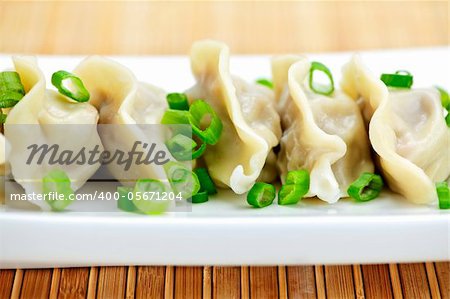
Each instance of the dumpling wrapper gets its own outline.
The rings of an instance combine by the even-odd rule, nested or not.
[[[310,190],[306,196],[311,197],[315,196],[329,203],[333,203],[344,197],[348,197],[347,190],[348,186],[364,172],[373,172],[374,167],[371,159],[368,139],[361,113],[356,103],[343,92],[336,90],[332,97],[316,94],[307,87],[306,81],[312,64],[303,56],[287,55],[274,58],[272,62],[272,70],[275,90],[278,101],[278,107],[282,122],[283,132],[280,151],[278,155],[278,163],[281,173],[281,178],[284,183],[287,172],[292,170],[307,169],[310,173]]]
[[[100,131],[101,139],[106,149],[112,152],[118,149],[126,151],[131,150],[135,141],[148,142],[150,138],[156,144],[155,151],[162,150],[170,155],[164,144],[164,137],[156,129],[151,129],[152,136],[148,136],[149,132],[143,125],[160,124],[162,117],[168,106],[165,97],[166,93],[162,90],[149,84],[138,82],[133,73],[128,69],[115,61],[99,56],[92,56],[81,62],[74,72],[83,82],[91,95],[90,103],[98,109],[100,117],[99,125],[115,125]],[[108,165],[113,175],[124,184],[131,185],[138,179],[147,178],[160,179],[167,178],[162,166],[154,164],[149,165],[133,163],[128,171],[123,170],[123,166],[113,163]],[[148,151],[141,146],[136,149],[143,151]]]
[[[435,183],[449,180],[450,172],[450,130],[447,126],[444,117],[444,110],[442,106],[438,90],[431,88],[389,90],[384,83],[373,75],[362,62],[360,56],[354,56],[352,60],[344,67],[343,88],[349,92],[354,100],[362,104],[366,121],[369,125],[369,134],[371,143],[378,156],[381,170],[390,188],[412,202],[420,204],[432,204],[437,202]]]
[[[42,178],[50,171],[54,169],[63,170],[71,180],[71,186],[74,191],[78,190],[96,171],[101,166],[98,164],[90,165],[86,163],[82,165],[73,164],[69,165],[49,165],[48,160],[48,154],[41,165],[33,164],[26,166],[25,162],[29,156],[29,151],[18,151],[32,144],[45,144],[52,145],[57,143],[60,147],[59,152],[70,150],[77,153],[84,147],[91,148],[98,145],[99,150],[104,150],[96,129],[98,117],[96,109],[88,103],[77,103],[52,90],[46,90],[45,79],[34,57],[13,57],[15,69],[19,73],[26,92],[25,96],[9,111],[5,125],[5,132],[11,147],[9,160],[13,177],[25,190],[27,194],[34,193],[42,194]],[[49,206],[42,201],[32,201],[43,209],[49,209]],[[63,134],[63,129],[70,126],[70,131]],[[8,134],[8,129],[15,133]]]
[[[198,82],[186,92],[190,100],[203,99],[211,105],[223,122],[223,133],[217,144],[208,147],[203,157],[209,172],[216,184],[230,187],[235,193],[240,194],[247,192],[253,185],[258,178],[270,181],[276,177],[276,170],[273,164],[275,160],[271,149],[278,144],[281,133],[279,118],[275,108],[273,92],[267,87],[256,84],[250,84],[230,74],[229,67],[229,48],[223,43],[215,41],[206,40],[193,43],[190,55],[192,72]],[[267,160],[267,167],[263,170]]]

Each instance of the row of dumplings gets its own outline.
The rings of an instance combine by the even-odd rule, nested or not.
[[[431,204],[437,202],[435,183],[450,180],[450,130],[445,121],[446,110],[442,106],[440,93],[436,88],[410,89],[390,89],[364,66],[359,56],[355,56],[343,68],[343,77],[340,88],[327,95],[314,92],[309,85],[311,62],[304,56],[286,55],[274,57],[272,61],[273,88],[245,81],[229,73],[229,48],[221,42],[206,40],[194,43],[190,51],[191,68],[197,83],[185,92],[190,101],[203,98],[216,112],[224,125],[220,141],[207,149],[201,158],[211,177],[218,186],[232,189],[238,195],[250,190],[256,181],[272,182],[278,178],[283,182],[289,170],[307,169],[310,175],[310,186],[307,197],[317,197],[331,204],[348,195],[347,188],[363,173],[380,172],[391,190],[418,204]],[[166,91],[146,83],[138,82],[132,72],[125,67],[107,58],[92,56],[81,62],[73,72],[80,78],[91,96],[89,102],[77,103],[68,100],[55,91],[45,89],[45,79],[33,57],[13,57],[14,67],[19,74],[25,90],[25,96],[7,112],[5,127],[9,124],[83,124],[95,126],[99,124],[159,124],[167,108]],[[41,177],[51,169],[49,165],[26,171],[8,160],[8,152],[0,152],[0,161],[4,166],[10,162],[12,175],[24,188],[27,193],[42,191]],[[98,165],[70,165],[63,168],[70,180],[75,192],[98,170]],[[69,146],[75,150],[87,145],[108,148],[109,137],[90,132],[79,133]],[[140,177],[148,177],[162,171],[159,165],[135,166]],[[136,132],[123,132],[125,138],[139,138]],[[120,170],[113,171],[117,178],[121,178]],[[2,135],[1,142],[6,143]]]

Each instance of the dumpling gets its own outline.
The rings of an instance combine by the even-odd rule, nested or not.
[[[168,106],[167,105],[164,91],[154,86],[144,83],[138,82],[130,70],[116,62],[109,59],[97,56],[92,56],[81,62],[74,72],[83,82],[91,95],[89,102],[99,110],[99,126],[100,136],[106,150],[113,152],[119,150],[129,152],[136,143],[136,149],[143,152],[147,152],[149,148],[144,148],[144,143],[154,142],[155,146],[154,151],[166,151],[164,144],[163,133],[158,130],[162,127],[146,126],[160,124],[162,117]],[[161,179],[166,177],[163,166],[154,164],[149,165],[136,163],[135,159],[128,170],[118,163],[107,164],[110,170],[116,179],[126,184],[131,184],[137,180],[145,178]]]
[[[25,96],[20,100],[8,114],[5,125],[5,134],[11,149],[9,160],[13,177],[25,189],[26,193],[42,193],[43,177],[56,168],[64,171],[71,180],[71,187],[75,191],[81,187],[96,171],[101,165],[85,163],[81,165],[75,163],[60,165],[50,163],[51,155],[46,155],[40,165],[34,160],[28,165],[27,160],[31,157],[27,147],[34,144],[39,145],[59,145],[59,154],[66,150],[78,153],[85,147],[90,148],[97,146],[99,150],[104,150],[96,129],[98,114],[94,107],[87,103],[77,103],[52,90],[46,90],[45,80],[34,57],[13,57],[15,69],[19,74],[26,92]],[[50,207],[43,202],[37,200],[32,202],[46,209]]]
[[[366,118],[369,124],[369,134],[371,143],[380,160],[380,168],[390,188],[412,202],[422,204],[438,202],[435,183],[448,180],[450,175],[450,130],[447,126],[444,117],[444,109],[441,104],[440,93],[434,88],[402,89],[388,89],[384,83],[373,75],[363,64],[360,57],[356,56],[345,66],[342,85],[352,96],[354,100],[363,103]]]
[[[283,182],[289,170],[307,169],[310,173],[310,189],[307,197],[315,196],[329,203],[334,203],[343,197],[347,197],[347,187],[364,172],[373,172],[374,168],[370,154],[370,147],[362,116],[357,104],[346,94],[341,91],[335,91],[332,97],[317,94],[310,90],[306,83],[311,64],[305,57],[289,55],[274,58],[272,62],[272,71],[279,112],[282,121],[283,135],[280,142],[281,146],[278,156],[278,164]]]
[[[274,162],[272,148],[278,144],[281,133],[279,117],[275,109],[273,92],[267,87],[256,84],[250,84],[230,74],[229,67],[229,48],[221,42],[206,40],[197,42],[192,46],[190,55],[192,72],[198,82],[186,92],[190,100],[202,99],[209,103],[217,113],[223,123],[223,133],[218,143],[213,146],[208,147],[203,157],[210,174],[217,185],[230,187],[237,195],[247,192],[261,175],[267,180],[271,180],[277,175],[272,164]],[[273,158],[268,160],[267,168],[263,171],[268,156]]]

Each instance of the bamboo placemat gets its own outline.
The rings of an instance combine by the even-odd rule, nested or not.
[[[342,2],[156,2],[149,3],[139,2],[17,2],[1,1],[0,6],[0,53],[62,54],[185,54],[193,41],[203,38],[215,38],[227,42],[234,53],[267,53],[335,51],[444,45],[449,45],[448,1]],[[0,298],[45,298],[92,298],[96,297],[111,298],[135,297],[146,298],[239,298],[273,298],[278,296],[284,298],[450,298],[450,263],[419,263],[382,265],[266,267],[106,267],[27,270],[0,270]]]
[[[75,268],[36,270],[0,270],[0,298],[84,298],[205,298],[304,298],[450,298],[450,263],[411,264],[332,266],[225,267],[179,267],[147,266]]]

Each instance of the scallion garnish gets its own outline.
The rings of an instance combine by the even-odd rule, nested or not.
[[[261,85],[265,86],[271,89],[273,89],[273,82],[267,79],[263,78],[259,79],[257,79],[256,82],[257,83]]]
[[[3,124],[6,122],[7,115],[3,113],[3,112],[0,108],[0,123]]]
[[[164,169],[170,184],[174,192],[181,195],[185,199],[189,198],[196,194],[200,189],[200,184],[197,175],[189,169],[184,164],[177,162],[171,161],[163,165]]]
[[[440,87],[436,86],[437,90],[440,92],[441,102],[443,107],[447,110],[447,114],[445,118],[446,123],[449,128],[450,126],[450,97],[447,91],[444,89]]]
[[[208,144],[213,145],[217,143],[221,135],[223,127],[222,122],[216,113],[213,109],[209,104],[202,100],[195,100],[191,105],[189,111],[189,123],[191,124],[193,133],[198,136]]]
[[[289,171],[286,177],[285,185],[286,184],[292,184],[299,185],[304,188],[306,189],[305,195],[308,192],[310,183],[310,176],[308,171],[304,169],[300,169],[302,170],[297,170]]]
[[[276,190],[274,186],[270,184],[261,182],[256,182],[250,190],[247,195],[247,202],[254,207],[259,208],[265,207],[271,205],[276,196]]]
[[[278,196],[278,204],[281,205],[286,205],[295,204],[299,202],[306,193],[302,189],[302,188],[297,185],[282,185],[279,191]]]
[[[179,110],[189,110],[189,105],[188,100],[186,95],[182,93],[169,93],[171,94],[167,94],[166,98],[170,109]]]
[[[196,174],[200,183],[200,191],[205,191],[210,195],[216,194],[217,193],[217,189],[206,168],[196,168],[194,171]]]
[[[357,201],[365,202],[373,199],[378,197],[383,187],[383,181],[380,175],[369,173],[363,173],[360,177],[349,186],[347,192],[349,196],[353,198]]]
[[[289,171],[286,178],[285,184],[281,188],[278,194],[278,204],[282,205],[295,204],[302,199],[304,195],[308,193],[310,185],[310,176],[307,170],[302,169],[302,170]]]
[[[444,89],[438,86],[436,86],[436,88],[439,92],[440,93],[441,101],[442,105],[445,109],[450,110],[450,97],[447,91]]]
[[[72,188],[70,179],[67,174],[63,171],[58,169],[54,169],[47,174],[43,178],[43,192],[44,196],[47,196],[46,201],[54,211],[63,211],[66,207],[72,203],[70,196],[74,193]],[[52,192],[54,196],[51,196]]]
[[[138,210],[146,214],[159,214],[165,212],[167,208],[168,204],[168,200],[159,200],[163,196],[163,192],[166,192],[166,188],[164,184],[160,181],[155,179],[139,179],[136,183],[133,190],[133,203]]]
[[[5,71],[0,73],[0,108],[8,108],[12,107],[18,103],[22,99],[25,94],[25,90],[18,73],[13,71]]]
[[[166,110],[161,120],[161,124],[167,124],[165,125],[172,124],[189,124],[189,113],[188,111],[178,110],[169,109],[167,110]]]
[[[86,102],[90,99],[90,94],[83,84],[80,78],[79,78],[73,74],[66,71],[61,70],[53,73],[51,80],[52,84],[57,88],[60,93],[78,102]]]
[[[283,205],[296,204],[308,193],[310,185],[310,176],[307,170],[301,169],[303,170],[297,170],[289,171],[286,177],[285,183],[279,191],[278,196],[278,204]]]
[[[191,197],[191,202],[194,203],[202,203],[207,202],[209,197],[208,192],[204,191],[200,192],[199,192]]]
[[[413,84],[413,77],[409,72],[405,71],[398,71],[394,74],[382,74],[380,78],[385,84],[385,85],[389,87],[402,88],[406,88],[410,89]]]
[[[439,208],[442,209],[450,209],[450,190],[448,185],[447,182],[441,182],[436,184],[436,189],[438,196],[439,204]]]
[[[203,154],[206,149],[206,145],[203,141],[199,140],[200,145],[198,145],[196,141],[182,134],[177,134],[166,142],[166,146],[175,159],[179,161],[187,161],[199,158]]]
[[[318,94],[329,96],[330,95],[334,92],[334,82],[333,77],[330,70],[323,64],[319,62],[312,62],[309,74],[309,86],[312,91]],[[314,73],[317,72],[315,71],[324,73],[327,77],[329,81],[329,84],[322,84],[315,82],[314,77]]]
[[[132,197],[133,190],[134,189],[130,187],[120,186],[116,188],[119,195],[118,200],[118,208],[124,211],[129,212],[135,212],[138,210],[137,209],[133,202],[133,195]]]

